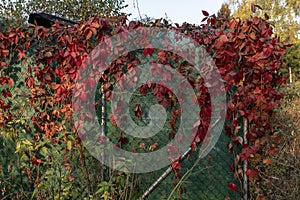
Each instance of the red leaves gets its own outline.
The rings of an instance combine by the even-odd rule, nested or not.
[[[276,145],[280,141],[279,137],[269,137],[274,145],[267,152],[263,152],[265,144],[260,144],[263,137],[270,135],[270,111],[276,106],[276,102],[284,97],[275,89],[284,81],[276,72],[281,68],[281,57],[286,47],[278,39],[272,38],[272,27],[265,20],[254,17],[243,21],[233,20],[215,27],[216,17],[203,10],[204,20],[208,20],[206,24],[201,25],[201,32],[198,27],[176,24],[176,30],[187,35],[205,46],[208,53],[215,55],[213,59],[222,77],[227,92],[232,101],[228,109],[227,117],[228,125],[225,129],[228,136],[233,139],[227,147],[232,153],[237,146],[242,146],[242,153],[235,156],[235,162],[230,168],[233,172],[241,162],[246,160],[252,163],[261,161],[265,164],[271,164],[272,160],[268,158],[262,160],[259,154],[275,155],[279,150]],[[41,131],[53,136],[51,129],[64,130],[64,126],[53,124],[53,118],[72,116],[72,112],[65,108],[60,108],[62,102],[67,107],[71,108],[71,103],[67,100],[71,92],[79,67],[84,71],[86,66],[81,66],[88,54],[97,44],[115,34],[142,26],[140,22],[132,22],[128,25],[120,26],[116,24],[110,25],[107,20],[94,18],[83,24],[75,26],[71,29],[67,29],[56,24],[51,30],[36,27],[36,36],[25,37],[29,32],[20,33],[16,29],[6,35],[1,33],[0,50],[1,59],[0,70],[9,64],[8,58],[12,48],[18,56],[18,61],[26,57],[26,52],[30,45],[31,41],[23,41],[32,38],[39,41],[46,40],[50,34],[57,35],[57,44],[52,46],[42,46],[35,58],[37,66],[31,66],[33,72],[29,71],[25,81],[26,85],[32,92],[32,98],[36,100],[31,102],[33,107],[38,105],[42,98],[53,99],[53,94],[48,94],[48,91],[53,91],[55,99],[46,103],[52,106],[56,109],[41,120],[36,121]],[[169,64],[182,74],[197,91],[197,96],[194,102],[201,106],[199,120],[195,122],[191,143],[191,147],[194,151],[199,143],[205,139],[212,111],[210,104],[209,92],[204,82],[191,77],[194,68],[186,64],[177,65],[182,58],[167,51],[154,49],[145,38],[144,43],[144,49],[139,56],[154,60],[149,69],[153,76],[161,76],[161,79],[170,81],[173,77],[165,70],[164,65]],[[114,83],[119,81],[123,74],[141,63],[137,56],[128,54],[117,59],[107,70],[103,76],[103,81],[101,85],[105,91],[105,96],[108,101],[113,97],[111,90]],[[141,94],[152,92],[160,104],[167,108],[174,108],[175,96],[169,89],[158,84],[150,84],[146,83],[138,89]],[[170,139],[174,138],[174,134],[177,130],[177,122],[181,112],[177,107],[172,111],[172,118],[167,121],[171,131],[165,134]],[[118,105],[113,114],[108,115],[113,125],[121,124],[122,119],[119,115],[125,108],[124,103],[118,101]],[[247,135],[249,145],[243,145],[243,138],[238,134],[242,132],[243,127],[241,123],[242,119],[249,119],[249,131]],[[13,79],[6,74],[2,74],[0,78],[0,85],[9,86],[13,85]],[[158,146],[157,142],[147,148],[144,142],[134,145],[133,151],[137,150],[138,146],[143,150],[154,151]],[[179,149],[175,144],[170,144],[167,149],[170,156],[179,156]],[[140,119],[143,115],[140,103],[136,103],[133,114]],[[129,144],[127,137],[122,135],[116,138],[120,146]],[[82,92],[75,94],[83,101],[87,101],[91,94]],[[172,160],[172,169],[179,170],[183,167],[178,161]],[[254,169],[247,169],[247,177],[256,177],[258,172]],[[102,50],[94,57],[106,58],[109,52]],[[9,91],[14,91],[7,89],[2,91],[2,96],[6,98],[13,96]],[[229,182],[228,186],[234,193],[238,189],[235,183]],[[1,109],[10,109],[4,100],[0,100]],[[87,85],[94,87],[96,82],[87,78]],[[161,22],[155,25],[165,28],[169,27]],[[32,159],[31,163],[38,164],[42,162],[37,159]],[[260,6],[252,4],[253,13]],[[177,141],[188,139],[180,136]],[[187,52],[193,50],[187,48]]]
[[[154,48],[152,47],[148,47],[150,48],[145,48],[143,52],[144,56],[147,57],[147,55],[153,56],[152,55],[154,51]]]
[[[272,134],[271,139],[274,143],[279,144],[282,138],[280,135],[273,135]]]
[[[208,18],[209,17],[204,17],[201,22],[203,22],[207,20]]]
[[[180,110],[172,110],[172,120],[175,121],[179,115],[180,115],[182,111]]]
[[[25,82],[28,88],[33,89],[34,87],[34,81],[33,77],[29,77],[25,79]]]
[[[7,82],[7,78],[3,76],[1,77],[0,78],[0,85],[2,85],[6,83]]]
[[[269,20],[270,17],[265,13],[264,16],[266,20]]]
[[[226,35],[222,35],[221,34],[220,39],[222,43],[228,42],[228,39]]]
[[[190,147],[194,152],[197,148],[196,142],[192,142],[191,146]]]
[[[5,98],[13,97],[12,96],[11,92],[10,92],[6,90],[2,90],[2,96]]]
[[[143,143],[141,143],[139,147],[144,150],[146,150],[146,145]]]
[[[158,143],[155,143],[149,147],[150,152],[151,151],[153,151],[158,147]]]
[[[202,14],[206,17],[210,16],[209,15],[209,13],[207,11],[203,10],[202,9]]]
[[[263,195],[258,195],[256,199],[257,200],[267,200],[267,197]]]
[[[0,61],[0,69],[6,66],[7,66],[6,62],[4,62]]]
[[[279,150],[278,148],[273,147],[267,151],[267,153],[269,156],[273,156],[277,154],[278,154]]]
[[[93,33],[92,31],[87,31],[86,38],[86,40],[89,40],[91,37]]]
[[[85,92],[83,91],[80,95],[79,97],[82,102],[86,102],[87,98],[87,96]],[[60,94],[62,94],[61,89],[60,87],[57,94],[58,97]]]
[[[251,10],[253,13],[256,12],[256,8],[260,8],[258,9],[263,10],[259,5],[252,3],[251,6]]]
[[[112,88],[112,83],[110,82],[106,82],[108,83],[104,83],[102,87],[103,91],[105,91]]]
[[[26,57],[26,51],[24,50],[19,50],[18,53],[18,61],[19,61],[24,57]]]
[[[75,80],[77,76],[77,70],[75,68],[71,68],[68,72],[68,76],[69,75],[71,79]]]
[[[263,161],[263,163],[269,165],[273,163],[272,159],[268,158],[265,158]]]
[[[258,176],[258,170],[256,169],[252,169],[248,168],[246,172],[246,175],[250,178],[248,179],[255,178]]]
[[[56,94],[53,95],[56,97],[56,101],[60,101],[67,93],[68,92],[66,88],[63,85],[59,84],[53,84],[52,89],[56,90]],[[79,96],[80,96],[81,101],[86,101],[86,95],[84,91],[82,92],[81,92]]]
[[[174,159],[171,157],[169,157],[169,159],[171,163],[171,168],[176,172],[176,170],[181,170],[182,168],[182,164],[181,166],[180,159],[182,158],[178,157],[175,159]],[[176,173],[177,178],[178,176],[179,178],[179,174]]]
[[[214,47],[221,48],[225,45],[223,44],[226,43],[229,41],[226,35],[222,34],[224,35],[220,35],[220,37],[216,40],[214,45],[216,46]]]
[[[228,28],[230,29],[228,30],[234,30],[236,26],[237,23],[233,18],[230,23]]]
[[[32,164],[33,165],[38,165],[42,163],[42,160],[40,159],[38,159],[34,156],[33,156],[30,161]]]
[[[173,163],[172,162],[171,166],[173,170],[181,170],[182,169],[182,165],[178,162],[180,161],[177,161]]]
[[[1,77],[0,78],[0,85],[8,84],[6,85],[11,86],[14,82],[12,78],[8,78],[8,77],[3,76]]]
[[[4,111],[5,111],[10,108],[10,105],[9,104],[5,104],[5,102],[4,101],[0,99],[0,103],[1,107],[0,108]]]
[[[168,147],[170,147],[168,149],[171,153],[173,155],[177,155],[179,152],[179,148],[177,147],[172,143],[171,144],[170,143]]]
[[[128,143],[128,139],[125,137],[120,137],[118,140],[118,142],[122,145],[124,145]]]
[[[255,156],[255,155],[258,151],[259,150],[258,146],[250,146],[244,145],[242,149],[242,151],[240,155],[242,161],[248,160],[248,161]]]
[[[135,111],[135,116],[139,118],[141,118],[142,114],[142,110],[141,109],[140,104],[136,104]]]
[[[255,13],[254,12],[256,11],[255,6],[255,4],[253,2],[251,5],[251,12]]]
[[[76,52],[71,52],[71,57],[76,58],[77,54],[76,56]]]
[[[229,188],[234,192],[236,192],[238,188],[236,184],[231,182],[228,183],[228,188]]]
[[[109,114],[109,117],[112,124],[117,127],[118,126],[115,118],[113,114]]]
[[[5,49],[1,51],[0,56],[2,54],[3,57],[7,57],[9,54],[9,50]]]
[[[11,32],[10,32],[8,36],[9,38],[13,38],[16,34],[17,33]]]
[[[164,51],[160,50],[158,50],[157,55],[158,53],[156,60],[158,62],[163,64],[167,63],[168,59],[169,55],[170,57],[169,52]]]
[[[100,27],[100,24],[97,22],[92,22],[91,25],[91,27],[96,28],[96,29]]]
[[[233,141],[233,142],[237,143],[241,145],[243,144],[243,138],[240,136],[238,136],[234,138]]]

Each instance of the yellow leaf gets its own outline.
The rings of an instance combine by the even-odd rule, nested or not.
[[[140,148],[145,150],[146,148],[145,144],[143,143],[141,143],[140,146]]]
[[[48,149],[46,147],[42,147],[41,152],[42,150],[43,154],[47,154],[48,153]]]
[[[86,25],[82,24],[79,30],[81,31],[86,27],[84,26]]]
[[[100,27],[99,23],[95,22],[94,22],[90,25],[95,28],[99,28]]]
[[[32,143],[28,140],[23,140],[22,144],[23,143],[25,145],[32,145]]]
[[[91,30],[94,35],[98,34],[97,33],[97,30],[94,28],[89,29]]]
[[[21,146],[20,142],[17,142],[16,149],[15,153],[19,152]]]
[[[72,149],[72,143],[69,139],[67,142],[67,149],[70,150]]]
[[[155,143],[148,148],[150,149],[148,150],[153,151],[157,148],[158,144],[159,143]]]

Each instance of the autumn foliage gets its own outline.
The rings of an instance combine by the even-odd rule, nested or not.
[[[284,95],[278,91],[278,87],[283,84],[285,80],[279,73],[279,69],[285,66],[281,57],[285,52],[285,45],[277,38],[273,36],[273,28],[266,20],[259,18],[250,18],[242,21],[234,19],[220,23],[216,17],[204,12],[205,18],[205,24],[198,26],[186,24],[173,26],[165,21],[159,20],[147,25],[137,22],[127,22],[124,18],[113,24],[104,19],[98,18],[91,18],[86,22],[70,27],[63,27],[57,23],[50,29],[32,26],[27,29],[11,28],[6,32],[0,32],[0,82],[1,86],[0,105],[0,123],[1,129],[6,129],[8,123],[17,117],[12,109],[11,92],[10,87],[19,81],[17,77],[13,76],[13,64],[21,62],[26,70],[24,83],[30,91],[27,95],[28,101],[35,112],[28,120],[28,124],[32,124],[34,129],[27,126],[28,131],[38,134],[36,141],[40,137],[55,138],[59,132],[73,132],[76,136],[76,131],[72,122],[72,90],[80,67],[87,56],[96,46],[106,38],[125,31],[145,26],[160,27],[177,31],[186,35],[205,47],[206,51],[211,55],[223,79],[228,99],[228,109],[224,129],[232,141],[228,146],[228,151],[235,152],[242,146],[241,153],[234,154],[234,161],[228,170],[232,170],[236,178],[244,176],[239,168],[246,159],[250,164],[246,174],[251,178],[257,176],[256,164],[260,162],[269,164],[273,161],[268,158],[262,160],[262,155],[266,157],[276,154],[278,150],[276,145],[280,139],[274,132],[271,122],[273,110]],[[177,70],[185,76],[198,94],[197,103],[202,106],[199,116],[202,122],[192,142],[200,142],[204,139],[210,120],[210,97],[207,89],[204,85],[204,80],[200,77],[189,76],[193,70],[189,70],[188,63],[178,66]],[[112,85],[127,71],[134,69],[141,61],[130,52],[111,64],[100,82],[106,94],[106,99],[110,101]],[[149,84],[140,88],[141,94],[152,89],[159,103],[166,108],[175,105],[170,90],[155,84]],[[155,62],[159,64],[166,64],[176,62],[181,58],[177,55],[157,49],[146,48],[141,53],[146,57],[156,55]],[[243,120],[248,120],[249,126],[246,144],[242,135],[243,129]],[[179,110],[173,109],[172,113],[173,121],[168,121],[174,128],[176,119],[180,114]],[[125,145],[129,140],[121,134],[118,145]],[[38,165],[43,162],[37,157],[30,158],[33,165]],[[141,117],[141,109],[137,103],[135,113],[137,117]],[[233,191],[237,191],[237,186],[231,182],[227,185]],[[173,165],[175,170],[181,170],[178,160]],[[152,151],[160,144],[153,144],[150,150]],[[83,92],[80,97],[83,101],[87,98]],[[69,144],[68,149],[77,147]],[[28,59],[35,60],[28,65]],[[109,119],[113,120],[113,115]]]

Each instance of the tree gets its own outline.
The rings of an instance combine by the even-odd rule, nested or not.
[[[219,18],[223,18],[223,19],[228,21],[231,17],[231,11],[228,3],[223,3],[220,10],[218,11],[217,16]]]
[[[123,15],[127,15],[120,11],[128,5],[124,5],[124,0],[26,0],[20,0],[12,1],[8,0],[4,0],[0,2],[0,15],[1,15],[7,18],[14,18],[19,26],[24,23],[31,12],[43,12],[56,15],[62,17],[75,21],[86,21],[88,18],[96,16],[99,17],[104,17],[108,18]]]
[[[0,31],[7,30],[8,26],[7,27],[8,22],[7,24],[7,19],[4,18],[0,16]]]
[[[289,70],[292,70],[292,73],[288,72],[290,73],[290,82],[292,82],[296,80],[300,80],[300,40],[299,40],[295,42],[293,46],[287,49],[287,53],[282,57],[286,60],[287,60],[287,64],[289,68]],[[288,73],[287,70],[286,73]]]
[[[227,21],[228,23],[232,17],[231,15],[231,11],[228,3],[223,3],[220,9],[217,14],[217,19],[218,19],[216,23],[216,27],[221,27],[222,24]]]
[[[230,0],[230,5],[234,11],[233,16],[238,17],[242,19],[247,18],[251,15],[254,16],[259,16],[263,18],[265,17],[269,18],[269,22],[275,27],[275,33],[283,39],[289,37],[289,41],[293,41],[297,40],[300,33],[300,24],[299,20],[300,14],[300,2],[297,0]]]
[[[286,44],[293,44],[293,46],[287,49],[287,52],[284,57],[286,59],[288,67],[293,71],[298,78],[300,78],[299,68],[300,64],[299,51],[300,53],[300,1],[296,0],[230,0],[229,2],[230,8],[234,11],[232,16],[237,17],[242,19],[247,18],[251,15],[253,16],[257,16],[268,19],[274,28],[274,34],[281,38]]]

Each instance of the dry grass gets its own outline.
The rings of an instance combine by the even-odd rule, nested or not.
[[[300,199],[300,83],[294,86],[286,90],[286,96],[284,104],[277,112],[277,114],[274,120],[274,124],[283,126],[278,132],[282,137],[279,148],[280,150],[278,154],[272,158],[274,164],[270,165],[260,165],[259,168],[260,173],[258,178],[254,180],[252,190],[250,195],[252,199],[293,200]]]

